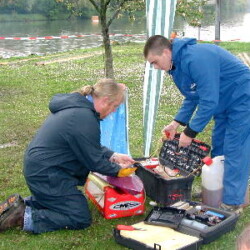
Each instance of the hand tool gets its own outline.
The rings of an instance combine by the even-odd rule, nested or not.
[[[135,231],[134,230],[146,231],[146,229],[138,228],[132,226],[126,225],[117,225],[116,228],[118,230]]]

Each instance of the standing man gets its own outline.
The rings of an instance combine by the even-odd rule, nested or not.
[[[149,38],[146,43],[144,49],[144,56],[155,68],[167,71],[172,77],[177,87],[185,98],[180,109],[171,123],[163,129],[170,133],[170,139],[173,139],[179,125],[186,126],[180,136],[179,146],[184,147],[188,146],[198,133],[202,131],[213,117],[215,123],[212,138],[212,156],[225,155],[225,164],[223,186],[224,184],[223,197],[221,207],[226,210],[235,211],[241,210],[241,204],[243,204],[248,181],[250,164],[250,69],[237,58],[227,51],[218,46],[210,44],[197,44],[195,39],[175,39],[171,41],[160,35],[156,35]]]
[[[67,94],[58,94],[53,97],[49,105],[51,113],[45,121],[27,148],[24,159],[24,175],[32,196],[24,202],[20,195],[12,195],[4,202],[0,204],[0,232],[10,228],[20,226],[23,230],[32,232],[37,234],[62,229],[69,229],[74,230],[87,228],[91,223],[91,217],[87,202],[85,197],[77,186],[81,186],[85,184],[88,175],[90,171],[97,172],[105,175],[112,176],[124,177],[133,173],[136,168],[126,168],[135,162],[132,158],[126,155],[115,153],[100,144],[100,119],[103,119],[116,109],[124,101],[124,85],[116,83],[113,79],[102,79],[92,86],[88,85],[73,93]]]

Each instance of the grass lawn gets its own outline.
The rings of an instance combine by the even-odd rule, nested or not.
[[[24,197],[30,194],[22,174],[23,156],[25,149],[35,133],[49,113],[48,103],[53,94],[70,92],[86,84],[93,84],[100,78],[104,77],[103,63],[103,54],[96,53],[92,57],[60,63],[54,63],[36,67],[35,62],[43,61],[47,59],[34,56],[22,62],[23,58],[18,58],[5,60],[1,58],[0,62],[10,62],[10,65],[0,65],[0,145],[8,143],[17,144],[12,147],[0,148],[0,200],[13,193],[19,193]],[[33,235],[17,230],[10,230],[0,234],[0,249],[110,249],[126,249],[115,243],[112,234],[113,227],[117,224],[130,224],[144,220],[145,216],[130,217],[106,221],[90,203],[93,219],[93,225],[86,230],[74,231],[60,231],[38,235]],[[128,44],[113,47],[115,71],[117,81],[127,84],[129,91],[129,121],[130,147],[133,157],[139,157],[143,155],[142,126],[142,91],[144,68],[144,60],[142,54],[143,45],[137,44]],[[153,152],[156,148],[157,141],[160,137],[160,132],[163,126],[171,121],[181,103],[182,98],[178,91],[169,78],[166,76],[156,123]],[[247,208],[239,220],[235,230],[223,236],[211,244],[203,246],[202,249],[210,249],[223,250],[235,249],[235,240],[244,227],[250,220],[250,208]],[[92,49],[80,50],[57,54],[50,56],[48,60],[54,57],[61,58],[78,55],[91,54],[102,50],[102,47]],[[234,43],[226,43],[220,44],[236,54],[240,52],[250,52],[250,43]],[[210,144],[212,123],[197,137]],[[200,178],[196,178],[194,188],[199,190]],[[151,209],[147,199],[147,212]]]

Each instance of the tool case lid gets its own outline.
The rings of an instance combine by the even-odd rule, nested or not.
[[[181,174],[185,176],[186,175],[192,173],[198,177],[201,173],[201,167],[203,164],[202,159],[207,156],[210,152],[211,147],[207,144],[194,138],[191,145],[187,147],[183,147],[179,148],[178,146],[179,142],[180,134],[176,134],[173,140],[164,140],[160,152],[159,156],[159,160],[161,164],[168,167],[172,169],[175,168],[179,169]]]

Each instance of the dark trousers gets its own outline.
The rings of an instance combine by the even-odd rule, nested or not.
[[[53,231],[61,229],[67,229],[76,230],[83,229],[91,225],[91,217],[90,213],[86,199],[82,193],[75,187],[74,194],[68,195],[67,194],[60,196],[53,196],[47,195],[31,190],[32,196],[26,200],[26,205],[32,207],[32,216],[34,228],[33,232],[37,234],[47,232]]]

